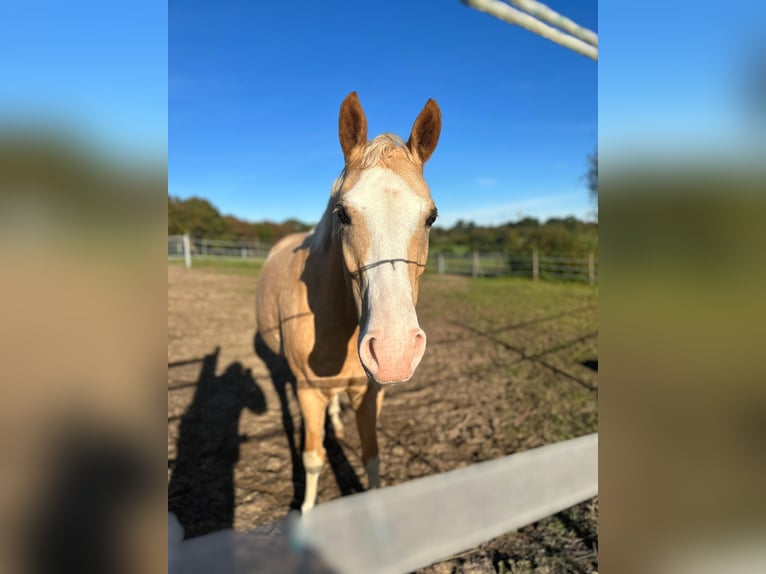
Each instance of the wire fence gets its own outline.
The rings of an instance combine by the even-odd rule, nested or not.
[[[263,259],[267,256],[272,244],[255,241],[239,240],[235,241],[200,238],[194,238],[188,235],[168,235],[168,259],[185,259],[189,268],[193,258],[207,257],[226,258],[248,258]]]
[[[526,254],[483,253],[475,252],[459,256],[448,254],[432,254],[429,258],[429,269],[434,270],[441,274],[469,275],[475,277],[511,276],[516,277],[528,277],[534,279],[548,279],[584,281],[594,285],[598,278],[598,263],[594,254],[590,253],[585,258],[547,256],[541,255],[536,251]]]
[[[497,252],[474,252],[458,255],[446,253],[431,253],[427,263],[427,271],[441,274],[464,275],[475,277],[527,277],[532,279],[581,281],[595,284],[598,280],[598,262],[594,253],[589,253],[587,257],[564,257],[541,255],[536,250],[528,253],[512,254]],[[264,260],[273,245],[255,241],[234,241],[193,238],[187,235],[169,235],[168,240],[168,259],[184,260],[187,267],[191,267],[194,258],[217,258]]]
[[[482,543],[598,495],[598,434],[593,434],[458,469],[324,503],[299,520],[294,516],[248,532],[220,531],[183,542],[183,531],[175,516],[169,515],[168,568],[171,573],[193,574],[218,571],[301,572],[409,572],[469,550]],[[544,256],[537,254],[472,253],[460,256],[441,253],[432,254],[428,261],[429,272],[484,276],[510,276],[597,281],[597,264],[593,254],[586,258]],[[212,240],[185,236],[168,236],[168,258],[184,260],[189,267],[196,258],[233,258],[254,261],[265,258],[271,246],[260,242]],[[169,365],[178,366],[196,361],[190,360]]]

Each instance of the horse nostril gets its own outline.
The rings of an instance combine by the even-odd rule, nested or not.
[[[413,372],[419,364],[424,354],[426,346],[426,335],[422,329],[418,329],[415,335],[414,340],[414,344],[412,362],[411,366],[412,366]]]
[[[362,341],[359,350],[360,358],[364,366],[372,373],[376,373],[379,368],[378,358],[375,349],[376,338],[367,334]]]

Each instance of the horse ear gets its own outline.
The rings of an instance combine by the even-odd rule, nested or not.
[[[439,106],[433,99],[429,99],[415,121],[412,130],[409,140],[407,143],[408,148],[418,156],[422,163],[425,163],[431,156],[437,145],[441,129],[441,115]]]
[[[365,115],[355,90],[349,94],[344,100],[340,108],[339,121],[339,137],[345,160],[348,161],[353,150],[358,147],[367,143],[367,123]]]

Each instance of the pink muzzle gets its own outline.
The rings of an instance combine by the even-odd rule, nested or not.
[[[423,330],[418,327],[399,333],[388,333],[381,330],[372,330],[365,333],[359,343],[359,352],[360,360],[370,376],[379,384],[387,384],[405,382],[412,377],[424,354],[426,346],[426,336]]]

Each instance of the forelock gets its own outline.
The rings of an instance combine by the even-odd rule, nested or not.
[[[361,169],[368,169],[393,158],[405,158],[413,162],[417,161],[413,154],[402,139],[394,134],[384,133],[374,138],[364,149],[356,164]]]
[[[352,173],[357,175],[374,167],[384,167],[396,172],[405,178],[420,195],[427,195],[427,188],[422,190],[422,164],[400,137],[390,133],[385,133],[377,136],[355,155],[351,157],[333,186],[333,195],[337,196]],[[350,186],[355,183],[356,175],[351,180]],[[420,180],[420,184],[415,180]]]

